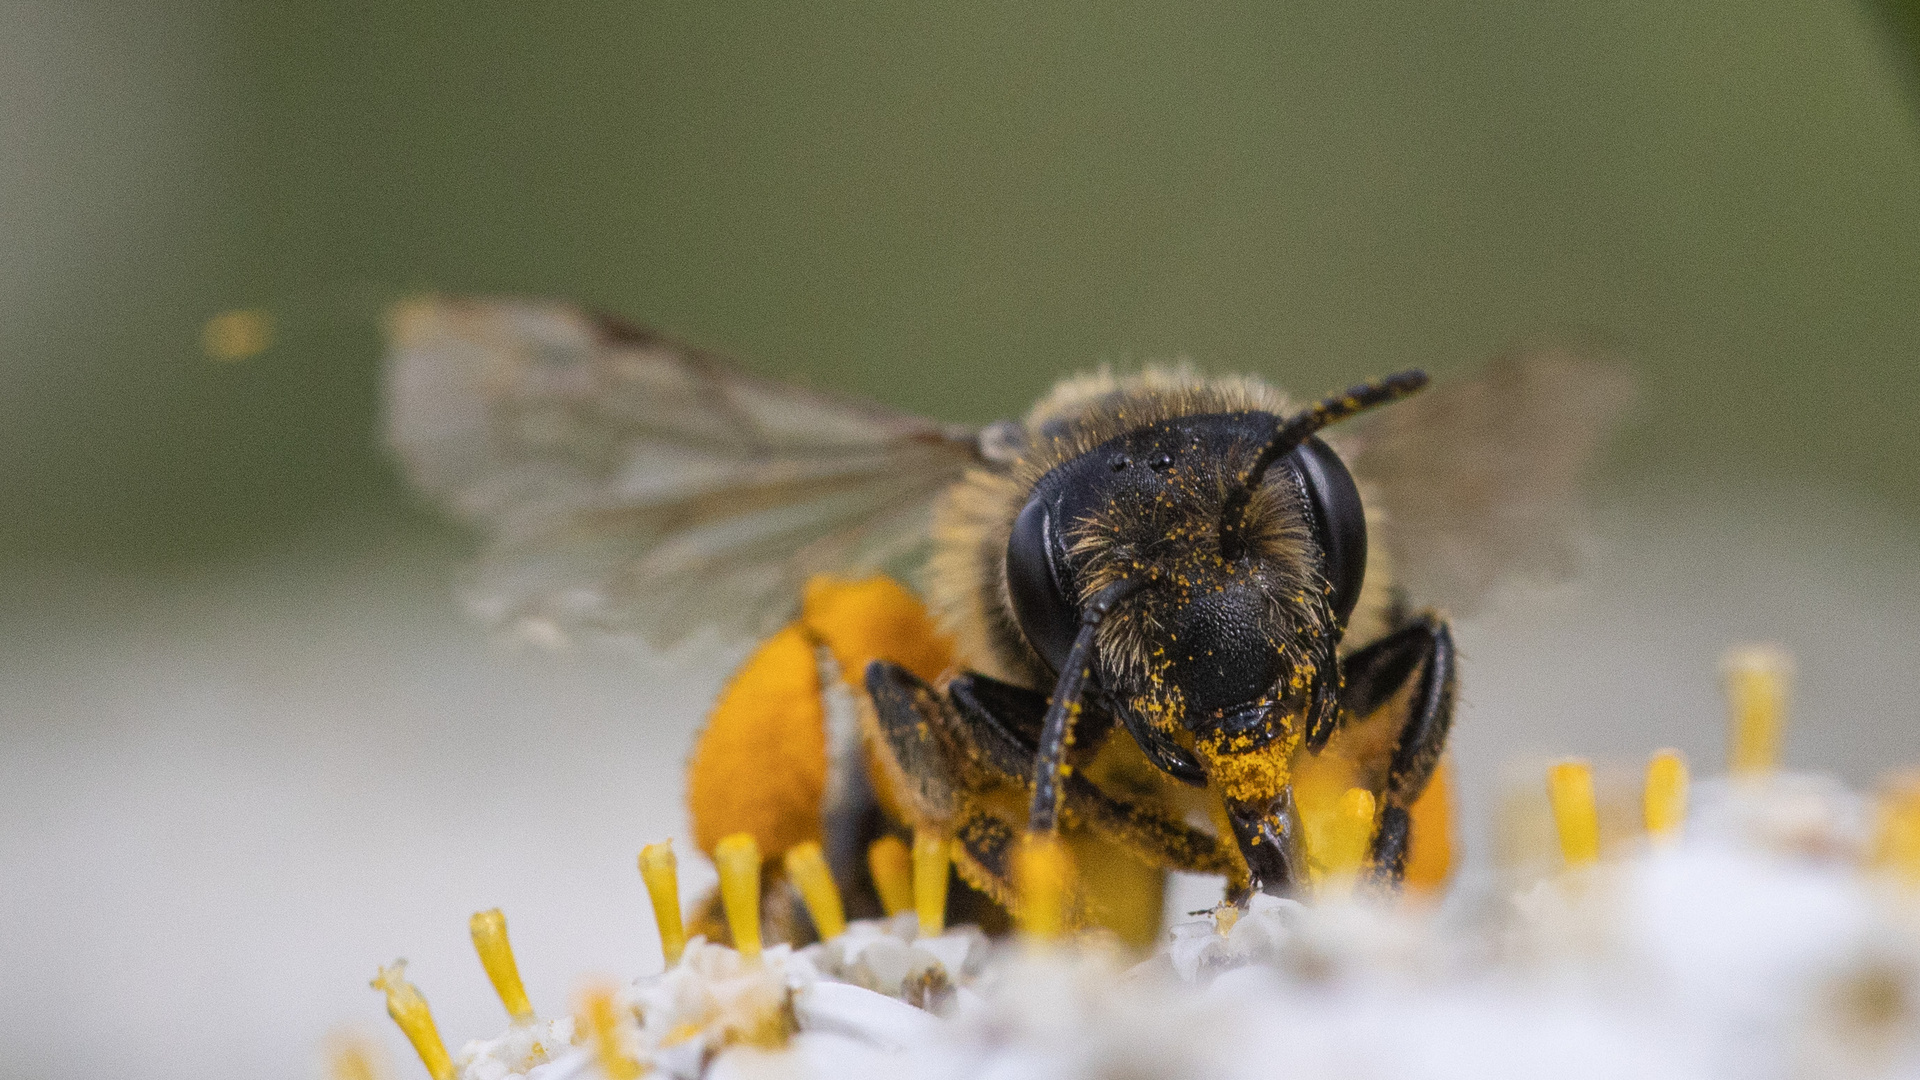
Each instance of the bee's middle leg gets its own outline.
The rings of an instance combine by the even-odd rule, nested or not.
[[[865,673],[881,754],[897,781],[895,789],[908,800],[912,826],[933,826],[949,832],[956,842],[955,867],[962,881],[1004,907],[1012,904],[1011,863],[1016,833],[1013,826],[975,804],[974,793],[993,749],[959,745],[949,702],[938,691],[905,668],[883,661],[873,661]]]
[[[1344,722],[1395,724],[1397,730],[1380,781],[1381,810],[1371,855],[1375,876],[1396,884],[1404,875],[1410,825],[1410,806],[1422,794],[1438,763],[1451,726],[1455,693],[1455,650],[1448,623],[1431,613],[1416,616],[1400,629],[1347,657],[1343,664],[1344,685],[1340,710]]]

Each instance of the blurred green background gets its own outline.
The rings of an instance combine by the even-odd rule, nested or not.
[[[1709,776],[1722,761],[1714,663],[1730,641],[1778,639],[1801,663],[1786,760],[1858,783],[1920,758],[1920,424],[1920,5],[1819,0],[1098,5],[683,5],[0,0],[0,967],[0,1075],[208,1079],[315,1074],[327,1029],[354,1020],[407,1061],[366,982],[375,964],[405,954],[454,1047],[503,1023],[465,937],[467,912],[504,907],[536,1006],[555,1015],[585,973],[643,974],[660,962],[632,857],[640,844],[683,832],[678,774],[693,732],[741,642],[653,654],[512,655],[463,618],[449,587],[468,541],[407,495],[378,444],[381,307],[412,289],[549,294],[648,320],[762,370],[962,421],[1017,413],[1064,371],[1185,355],[1215,370],[1256,370],[1307,393],[1413,363],[1459,373],[1520,340],[1563,334],[1608,343],[1639,366],[1645,393],[1603,469],[1587,574],[1561,590],[1510,597],[1459,624],[1464,684],[1456,735],[1464,857],[1485,867],[1493,807],[1513,791],[1538,792],[1544,756],[1586,753],[1631,783],[1652,747],[1678,745]],[[273,315],[276,343],[246,361],[210,360],[199,341],[207,317],[246,307]]]
[[[1098,362],[1189,356],[1214,369],[1257,369],[1307,391],[1410,363],[1460,370],[1519,339],[1558,332],[1600,338],[1638,361],[1649,393],[1610,474],[1625,485],[1685,476],[1802,476],[1920,514],[1920,133],[1900,44],[1920,9],[1829,2],[1309,4],[921,5],[24,4],[12,0],[0,114],[0,343],[7,379],[0,402],[0,544],[15,554],[117,564],[216,559],[305,540],[437,527],[410,509],[376,443],[379,307],[411,288],[577,297],[734,353],[753,367],[968,421],[1019,411],[1060,372]],[[275,348],[245,363],[210,363],[197,346],[203,318],[252,305],[275,313]]]

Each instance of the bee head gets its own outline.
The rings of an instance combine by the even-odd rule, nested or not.
[[[1034,651],[1058,676],[1080,632],[1088,599],[1119,581],[1134,586],[1098,626],[1092,682],[1115,709],[1170,736],[1175,730],[1269,739],[1287,729],[1300,730],[1314,743],[1331,728],[1339,690],[1334,651],[1364,582],[1368,536],[1359,491],[1342,461],[1313,431],[1374,402],[1362,388],[1290,418],[1254,411],[1181,416],[1135,427],[1055,467],[1037,481],[1013,525],[1006,554],[1007,597],[1018,625]],[[1381,401],[1418,388],[1388,382]]]

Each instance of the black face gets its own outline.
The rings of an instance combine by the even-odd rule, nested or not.
[[[1122,520],[1134,533],[1125,541],[1133,557],[1173,584],[1152,585],[1153,624],[1169,643],[1165,679],[1178,686],[1187,708],[1185,723],[1236,726],[1262,704],[1288,675],[1282,650],[1274,646],[1271,581],[1256,566],[1236,567],[1220,559],[1219,507],[1225,479],[1237,476],[1280,421],[1265,411],[1183,417],[1133,430],[1053,469],[1040,480],[1013,526],[1005,562],[1014,616],[1032,647],[1057,674],[1082,622],[1079,605],[1090,555],[1073,544],[1091,519]],[[1288,485],[1283,502],[1304,518],[1313,580],[1325,586],[1306,601],[1330,611],[1335,635],[1353,611],[1364,579],[1367,537],[1359,493],[1345,466],[1326,444],[1314,437],[1267,471],[1265,486]],[[1183,560],[1193,565],[1196,552],[1211,558],[1220,572],[1194,575],[1178,569]],[[1233,562],[1257,560],[1259,554],[1242,552]]]

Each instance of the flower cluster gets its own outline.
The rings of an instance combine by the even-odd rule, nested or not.
[[[1295,899],[1258,896],[1175,925],[1145,960],[1102,938],[1035,935],[992,943],[972,927],[944,928],[935,905],[847,925],[802,858],[788,862],[828,940],[801,948],[759,947],[751,929],[758,910],[728,910],[740,948],[678,938],[677,904],[661,926],[672,962],[662,974],[584,994],[575,1017],[541,1021],[525,1006],[497,912],[475,916],[475,941],[515,1021],[504,1035],[445,1054],[421,998],[395,969],[382,973],[391,1009],[437,1080],[535,1080],[652,1075],[688,1080],[758,1076],[994,1078],[1220,1077],[1405,1078],[1675,1078],[1920,1077],[1920,787],[1897,784],[1875,801],[1825,777],[1777,770],[1768,754],[1749,755],[1734,775],[1688,786],[1684,762],[1665,752],[1648,769],[1643,832],[1602,842],[1590,772],[1577,761],[1555,766],[1546,780],[1558,861],[1541,872],[1461,880],[1438,902],[1347,881]],[[722,857],[722,893],[749,909],[758,889],[758,853],[744,848]],[[1736,739],[1776,739],[1778,711],[1750,710],[1735,687]],[[671,855],[653,848],[649,886],[672,889]],[[917,883],[893,882],[901,908]]]

